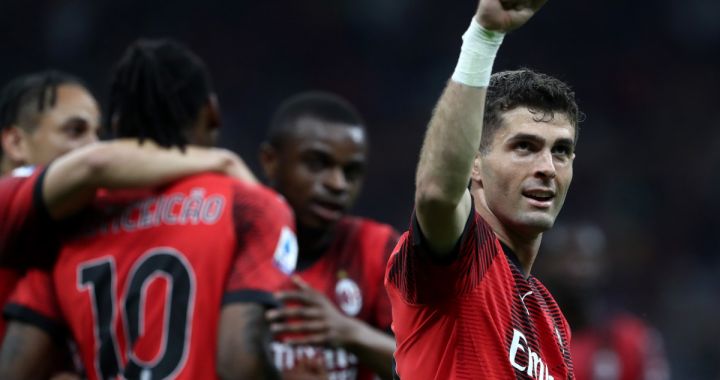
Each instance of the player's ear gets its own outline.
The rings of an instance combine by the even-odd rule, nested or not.
[[[12,126],[2,131],[1,137],[2,149],[4,153],[13,164],[15,166],[27,164],[27,150],[25,138],[26,138],[25,134],[18,126]]]
[[[482,154],[478,151],[475,156],[473,163],[471,174],[471,179],[472,181],[478,183],[481,187],[482,185]]]
[[[212,146],[216,144],[219,129],[221,122],[219,104],[215,95],[211,94],[204,105],[200,108],[194,127],[187,131],[188,135],[188,140],[195,144],[203,146]]]
[[[272,145],[267,142],[263,142],[260,147],[259,155],[259,159],[265,175],[271,183],[276,179],[278,166],[278,152]]]
[[[210,129],[214,130],[218,129],[221,125],[221,114],[219,102],[217,97],[215,94],[211,94],[208,101],[206,113],[207,120],[207,124]]]

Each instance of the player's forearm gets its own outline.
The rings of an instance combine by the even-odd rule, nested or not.
[[[55,368],[55,364],[61,352],[48,334],[34,326],[18,322],[10,322],[0,349],[0,379],[9,380],[21,380],[49,378]]]
[[[416,200],[419,205],[428,202],[453,211],[463,198],[470,176],[474,158],[478,152],[482,133],[486,91],[489,84],[495,57],[504,37],[504,32],[487,30],[479,24],[479,20],[486,18],[482,2],[479,9],[462,38],[463,42],[457,65],[435,109],[426,134],[418,166]]]
[[[345,346],[348,350],[358,357],[360,363],[374,371],[379,376],[383,379],[392,379],[392,361],[396,345],[393,337],[368,325],[361,321],[355,320],[355,325],[351,334],[351,338]]]
[[[137,141],[127,140],[108,143],[105,147],[96,151],[94,155],[87,155],[85,164],[86,170],[90,175],[85,179],[87,186],[111,188],[130,188],[162,185],[186,176],[208,171],[224,173],[233,165],[234,155],[226,150],[210,148],[188,147],[184,153],[177,149],[166,149],[149,142],[138,145]]]
[[[264,307],[251,303],[235,303],[223,307],[218,332],[218,343],[217,372],[219,377],[224,380],[239,379],[256,379],[279,380],[280,374],[273,364],[270,348],[271,335],[264,317]]]
[[[438,103],[426,134],[418,165],[416,183],[416,203],[418,207],[428,204],[443,206],[453,211],[463,198],[471,173],[473,160],[480,144],[486,88],[468,87],[450,80]]]
[[[85,206],[92,198],[97,188],[122,188],[145,187],[161,185],[186,176],[206,171],[212,171],[225,173],[230,172],[230,168],[236,168],[240,160],[229,152],[217,149],[189,148],[183,153],[176,149],[161,148],[150,142],[139,145],[135,140],[124,140],[91,145],[71,153],[59,159],[48,168],[43,185],[43,197],[48,210],[53,217],[58,219],[69,215]],[[247,177],[252,180],[251,175]]]

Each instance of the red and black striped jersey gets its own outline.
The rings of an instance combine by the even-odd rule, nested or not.
[[[514,254],[500,243],[493,231],[476,211],[470,215],[455,252],[442,261],[431,255],[415,217],[409,230],[402,237],[388,263],[385,284],[393,307],[393,330],[397,340],[396,371],[400,378],[417,380],[430,379],[444,380],[467,379],[573,379],[573,369],[569,350],[570,329],[558,306],[546,288],[534,277],[524,275]]]
[[[274,305],[275,301],[269,292],[281,286],[293,269],[297,255],[293,216],[283,198],[262,186],[245,184],[213,173],[186,178],[162,189],[127,192],[113,192],[98,196],[91,208],[64,228],[61,250],[48,283],[54,289],[37,289],[39,281],[22,282],[5,312],[12,318],[23,320],[31,316],[23,311],[30,309],[66,326],[77,344],[89,379],[136,378],[215,379],[218,322],[223,304],[246,301]],[[55,299],[29,301],[28,294],[44,294]],[[54,312],[48,305],[57,305]]]
[[[398,239],[398,234],[391,226],[363,218],[353,217],[345,217],[338,223],[334,232],[333,239],[328,248],[318,259],[306,268],[298,268],[297,272],[304,281],[327,297],[346,315],[359,319],[380,330],[389,332],[391,321],[390,304],[383,285],[385,267],[390,254]],[[358,360],[353,354],[342,348],[331,348],[300,346],[292,347],[276,340],[273,344],[273,350],[276,366],[282,370],[293,369],[298,358],[323,358],[330,379],[357,380],[373,380],[373,371],[358,364]],[[285,288],[292,285],[288,283]]]
[[[25,167],[14,170],[10,175],[0,178],[0,308],[5,304],[23,273],[25,267],[36,261],[44,254],[49,257],[55,255],[57,246],[49,243],[54,240],[43,229],[48,221],[42,203],[37,203],[35,196],[44,172],[33,167]],[[4,335],[5,327],[5,320],[0,317],[0,343]]]

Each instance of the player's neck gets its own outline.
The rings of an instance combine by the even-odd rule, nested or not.
[[[1,157],[0,158],[0,175],[4,176],[5,175],[9,174],[10,172],[16,168],[10,161],[7,157],[3,156]]]
[[[515,254],[526,277],[530,275],[532,267],[540,247],[542,234],[527,234],[517,233],[501,222],[488,208],[481,193],[479,192],[473,192],[475,202],[474,206],[476,210],[489,225],[499,240],[509,247]]]
[[[529,239],[515,235],[515,236],[503,229],[492,227],[499,240],[509,247],[516,255],[524,273],[525,277],[529,277],[534,262],[538,252],[541,240],[541,235],[539,235],[534,239]]]
[[[333,240],[334,233],[334,228],[326,229],[308,228],[298,223],[298,231],[299,261],[298,265],[299,269],[307,268],[323,256],[325,252],[329,247]]]

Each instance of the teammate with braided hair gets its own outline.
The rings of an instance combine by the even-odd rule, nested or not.
[[[265,307],[274,305],[274,299],[263,289],[285,279],[286,274],[293,270],[296,245],[290,211],[279,196],[262,186],[212,174],[201,174],[161,187],[127,191],[108,191],[98,194],[90,207],[63,227],[61,251],[52,272],[54,291],[27,289],[14,300],[50,305],[45,312],[59,325],[66,327],[76,341],[89,378],[217,378],[216,371],[224,378],[273,378],[277,373],[268,359],[263,315]],[[143,40],[130,45],[114,72],[107,118],[116,136],[134,139],[135,143],[185,150],[188,143],[210,145],[219,123],[217,106],[205,66],[199,58],[179,43],[166,40]]]

